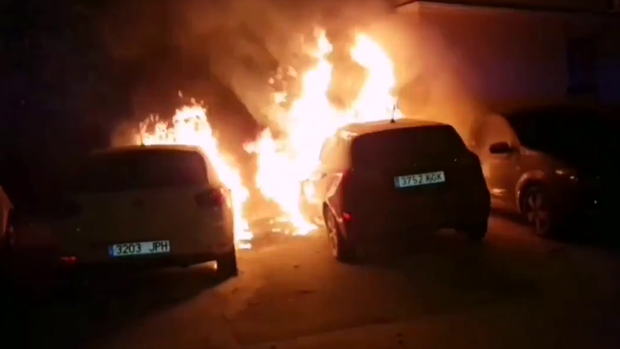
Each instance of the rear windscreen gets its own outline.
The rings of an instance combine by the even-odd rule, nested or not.
[[[360,136],[355,139],[352,146],[352,155],[353,167],[357,169],[385,169],[389,170],[405,168],[425,162],[432,163],[453,159],[467,152],[467,148],[458,134],[451,126],[431,126],[406,128],[383,131]]]
[[[205,162],[202,156],[196,152],[163,150],[146,150],[144,151],[133,151],[95,155],[89,158],[81,170],[73,186],[77,191],[94,192],[112,192],[147,189],[197,186],[207,184],[207,172]]]

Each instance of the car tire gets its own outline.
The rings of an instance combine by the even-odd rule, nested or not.
[[[466,226],[461,229],[467,236],[470,241],[477,242],[481,242],[485,237],[487,233],[488,229],[488,220],[485,220],[478,223],[470,224]]]
[[[542,186],[536,185],[528,188],[524,191],[521,200],[521,212],[525,220],[532,229],[535,234],[541,237],[548,237],[552,235],[555,224],[554,220],[552,218],[552,211],[550,205],[549,199],[546,192]]]
[[[225,254],[221,256],[216,260],[217,268],[217,273],[219,277],[224,278],[229,278],[238,275],[238,269],[236,251],[234,248],[232,251]]]
[[[345,238],[337,224],[336,219],[332,211],[326,208],[324,211],[325,228],[327,233],[328,240],[333,256],[339,261],[345,263],[354,263],[359,261],[355,244],[350,240]]]

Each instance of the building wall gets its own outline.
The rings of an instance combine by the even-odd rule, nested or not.
[[[544,101],[553,101],[570,99],[599,102],[609,104],[620,103],[620,92],[617,87],[620,75],[620,49],[616,43],[620,37],[620,27],[616,22],[616,18],[584,14],[572,14],[516,10],[510,9],[419,2],[402,9],[397,16],[401,22],[408,22],[407,32],[409,36],[407,54],[397,53],[397,66],[415,67],[415,71],[402,72],[398,75],[404,80],[415,79],[420,73],[428,75],[426,80],[449,77],[462,93],[484,105],[501,106]]]
[[[567,13],[445,4],[430,2],[417,2],[401,7],[383,26],[381,41],[387,43],[387,48],[395,60],[399,82],[399,97],[402,109],[409,115],[418,114],[455,125],[462,135],[467,134],[479,115],[527,104],[562,101],[580,101],[616,105],[620,105],[620,47],[617,43],[620,36],[620,24],[615,17],[578,13]]]
[[[599,38],[598,48],[598,76],[597,76],[600,90],[599,97],[600,101],[620,112],[620,23],[620,19],[615,19],[608,21],[604,24],[603,30]]]
[[[554,9],[572,11],[607,12],[612,6],[613,0],[438,0],[437,3],[457,3],[465,5],[497,6],[502,7],[524,8],[541,9]],[[396,6],[414,2],[410,0],[392,0],[392,3]]]

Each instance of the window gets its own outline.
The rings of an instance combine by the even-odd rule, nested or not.
[[[568,79],[567,94],[575,96],[581,96],[596,95],[598,91],[597,81],[598,79],[597,58],[597,44],[596,40],[588,38],[574,38],[567,41],[567,67]]]
[[[115,192],[159,188],[182,187],[198,186],[207,184],[207,171],[204,159],[200,154],[194,152],[159,150],[149,150],[145,151],[133,151],[94,155],[89,159],[80,173],[77,190],[88,192]]]
[[[352,146],[352,159],[354,168],[385,170],[389,171],[398,169],[409,168],[420,162],[431,163],[447,160],[451,161],[455,158],[467,152],[467,148],[458,134],[451,126],[426,126],[389,130],[362,135],[355,139]]]
[[[553,155],[560,159],[577,158],[592,158],[605,154],[604,150],[617,149],[617,144],[613,128],[604,114],[602,114],[595,110],[573,106],[551,107],[520,111],[510,116],[508,120],[520,140],[521,144],[529,148]]]

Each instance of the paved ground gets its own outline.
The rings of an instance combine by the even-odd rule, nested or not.
[[[204,266],[183,270],[173,270],[132,277],[101,277],[84,294],[61,294],[53,301],[10,302],[9,308],[20,308],[22,320],[30,322],[30,331],[25,331],[16,317],[11,335],[37,348],[232,348],[426,348],[620,348],[620,253],[598,247],[543,241],[529,235],[524,228],[506,219],[492,218],[490,237],[483,245],[476,246],[458,236],[442,233],[421,241],[410,255],[362,267],[342,265],[332,260],[323,235],[298,238],[271,238],[239,256],[242,273],[238,278],[218,284],[214,280],[212,267]]]

